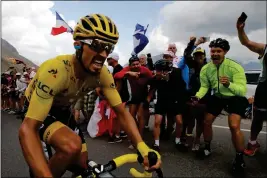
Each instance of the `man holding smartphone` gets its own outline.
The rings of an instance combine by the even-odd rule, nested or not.
[[[258,135],[262,129],[263,125],[263,121],[267,119],[267,54],[266,56],[267,50],[267,45],[262,43],[259,43],[252,41],[249,40],[244,30],[245,24],[245,20],[241,18],[238,18],[236,26],[238,32],[238,36],[241,43],[243,45],[253,52],[259,54],[259,58],[258,58],[262,64],[262,69],[255,95],[254,100],[255,112],[251,127],[250,139],[249,140],[247,147],[247,149],[245,149],[244,153],[249,156],[253,156],[260,147],[260,144],[256,141]]]

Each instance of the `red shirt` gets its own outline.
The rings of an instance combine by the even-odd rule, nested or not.
[[[143,99],[145,99],[146,98],[148,94],[148,90],[147,86],[148,82],[152,77],[152,72],[147,68],[142,66],[141,65],[139,73],[140,72],[139,78],[137,78],[129,76],[127,78],[130,84],[130,86],[132,98]],[[125,76],[126,72],[130,71],[130,66],[126,67],[122,70],[114,75],[114,79],[117,80],[123,79]]]

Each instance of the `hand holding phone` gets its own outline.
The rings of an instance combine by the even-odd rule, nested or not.
[[[247,16],[243,11],[240,17],[239,17],[236,24],[236,28],[239,30],[243,30],[245,26],[245,22],[247,18]]]
[[[247,18],[247,16],[243,11],[241,15],[238,19],[238,22],[241,24],[245,22]]]
[[[210,37],[202,37],[204,41],[205,42],[203,43],[208,42],[210,41]]]

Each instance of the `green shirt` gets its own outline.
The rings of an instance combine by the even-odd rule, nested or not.
[[[210,88],[212,89],[214,94],[218,96],[226,97],[235,96],[241,96],[245,97],[246,96],[247,88],[247,82],[244,70],[242,66],[236,62],[228,58],[225,58],[222,63],[218,66],[212,63],[212,61],[203,66],[200,73],[200,78],[201,86],[199,90],[196,94],[197,97],[201,99],[207,93]],[[230,84],[228,88],[223,86],[219,81],[219,78],[223,76],[227,76],[230,80]]]

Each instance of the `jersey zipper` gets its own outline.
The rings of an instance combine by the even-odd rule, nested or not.
[[[216,66],[217,68],[217,74],[218,86],[217,84],[218,89],[218,93],[221,97],[220,89],[220,85],[219,72],[220,65]]]

